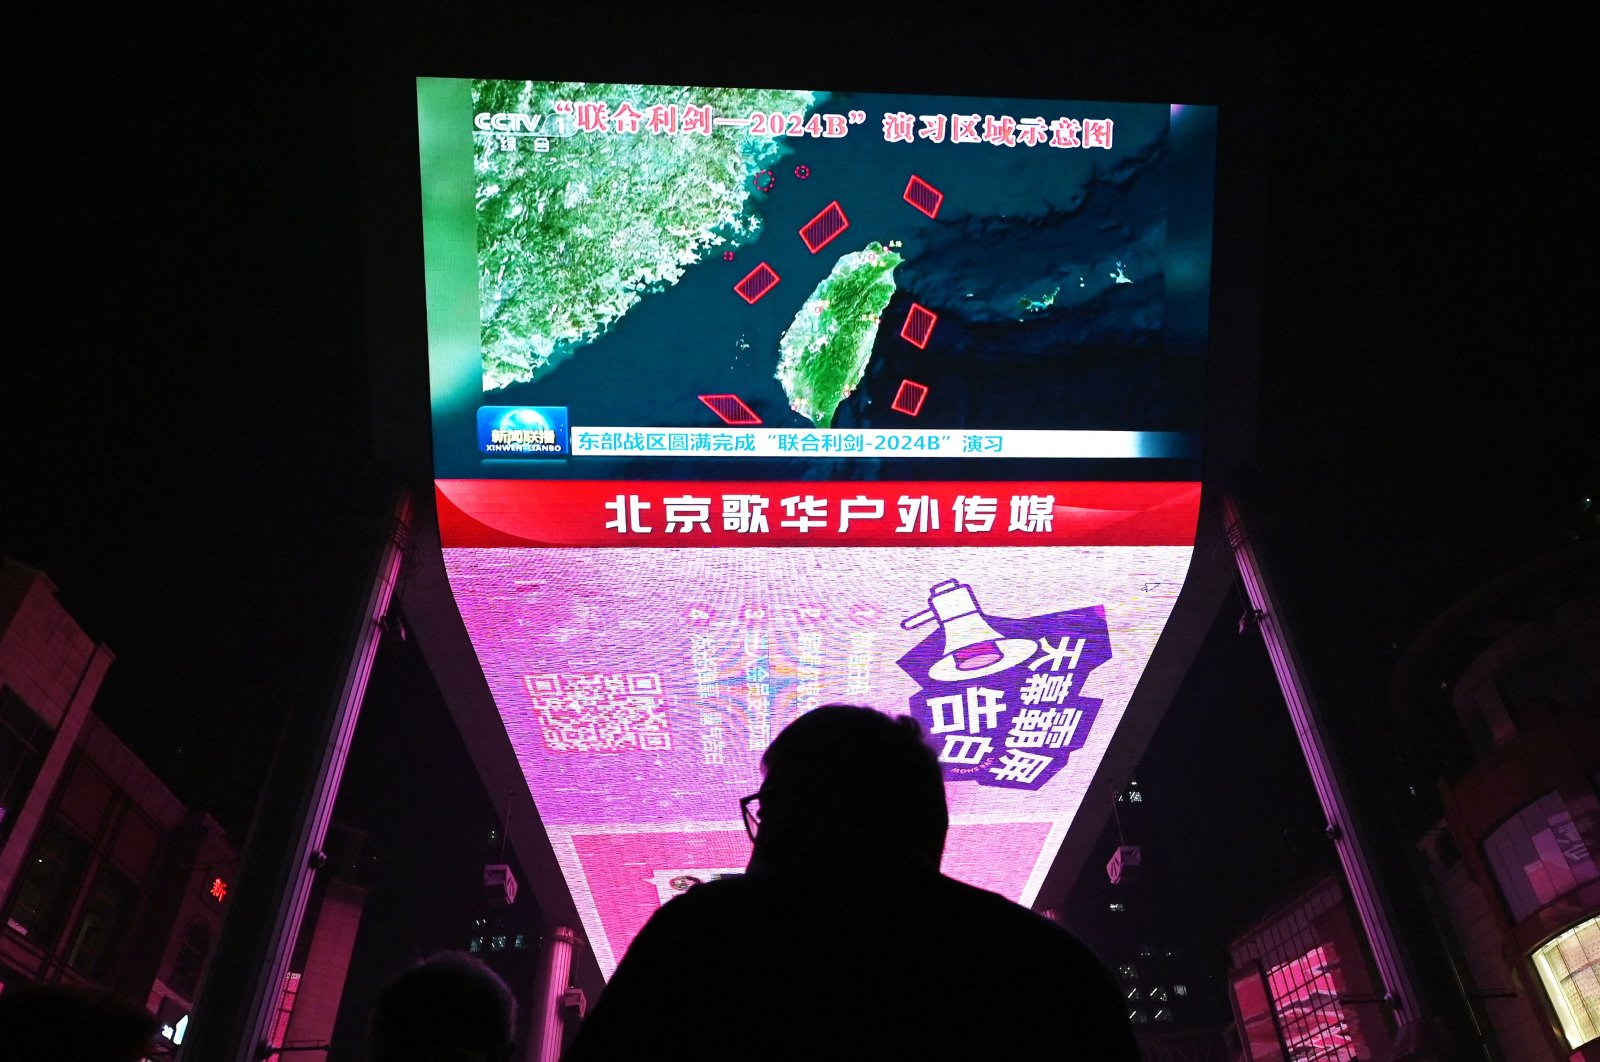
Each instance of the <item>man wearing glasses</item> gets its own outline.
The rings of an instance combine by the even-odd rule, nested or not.
[[[698,885],[657,912],[635,939],[565,1058],[572,1062],[605,1059],[971,1059],[1042,1058],[1113,1062],[1140,1058],[1112,975],[1067,931],[999,896],[955,881],[938,872],[949,820],[940,769],[916,722],[853,706],[830,705],[798,718],[779,734],[764,755],[761,791],[739,801],[754,848],[746,876]]]

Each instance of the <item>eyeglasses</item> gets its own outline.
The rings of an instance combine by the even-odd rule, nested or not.
[[[758,792],[739,799],[739,804],[746,833],[752,843],[755,841],[761,818],[761,811],[760,806],[761,794]]]

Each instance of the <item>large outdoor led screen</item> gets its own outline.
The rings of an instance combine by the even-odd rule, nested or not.
[[[742,871],[750,854],[737,803],[760,785],[759,754],[783,725],[819,704],[851,701],[918,717],[945,768],[952,820],[944,871],[1027,904],[1034,899],[1168,619],[1189,565],[1196,528],[1216,114],[1209,106],[423,78],[418,85],[436,488],[445,565],[459,609],[601,968],[607,975],[652,910],[697,881]]]

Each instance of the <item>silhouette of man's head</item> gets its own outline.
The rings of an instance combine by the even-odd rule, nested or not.
[[[762,758],[764,774],[753,866],[775,871],[803,870],[832,865],[872,866],[937,870],[945,842],[948,814],[940,768],[915,719],[895,718],[865,707],[828,704],[801,716],[777,735]]]
[[[72,1059],[81,1062],[135,1062],[155,1049],[159,1023],[148,1011],[103,989],[53,984],[19,984],[0,994],[0,1056],[21,1060]]]
[[[368,1039],[368,1058],[376,1062],[504,1062],[514,1051],[515,999],[505,983],[487,965],[463,953],[446,952],[435,956],[397,976],[382,990],[372,1017]]]

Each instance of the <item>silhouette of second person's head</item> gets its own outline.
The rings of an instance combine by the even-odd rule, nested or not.
[[[53,983],[24,983],[8,987],[0,996],[0,1058],[17,1062],[45,1062],[70,1059],[74,1062],[136,1062],[157,1049],[158,1020],[142,1007],[101,988]]]
[[[373,1062],[506,1062],[515,1050],[516,1001],[503,980],[479,960],[458,952],[442,952],[395,977],[381,992],[369,1026],[368,1057]]]
[[[764,778],[760,791],[759,818],[751,870],[782,873],[834,868],[937,872],[949,822],[940,766],[915,720],[848,705],[826,705],[801,716],[777,735],[762,758]]]

